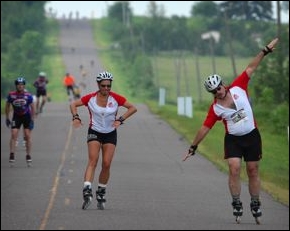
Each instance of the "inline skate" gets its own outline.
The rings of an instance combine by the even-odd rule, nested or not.
[[[105,206],[106,199],[105,198],[106,188],[98,186],[98,190],[96,192],[96,198],[98,203],[97,204],[97,208],[101,210],[104,210]]]
[[[241,218],[243,214],[243,209],[242,202],[239,200],[235,200],[232,202],[233,210],[233,215],[237,218],[235,219],[238,224],[241,222]]]
[[[10,153],[9,161],[10,165],[10,167],[14,167],[15,160],[15,156],[14,153]]]
[[[28,167],[31,167],[32,163],[32,159],[30,155],[26,155],[26,162]]]
[[[259,200],[251,200],[250,206],[253,217],[255,218],[256,224],[261,224],[260,218],[262,215],[262,213],[260,209],[261,203]]]
[[[89,186],[86,186],[83,190],[83,199],[84,201],[82,207],[83,210],[86,210],[91,203],[93,197],[92,190]]]

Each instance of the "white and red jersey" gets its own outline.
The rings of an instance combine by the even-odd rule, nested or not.
[[[248,84],[250,79],[245,70],[241,75],[236,78],[228,88],[231,95],[234,103],[237,109],[235,109],[224,107],[217,103],[216,98],[209,108],[207,116],[203,124],[205,126],[212,128],[217,121],[221,119],[224,124],[226,132],[233,135],[239,136],[247,134],[257,127],[257,126],[250,103],[248,96],[248,92],[247,90]]]
[[[106,107],[102,107],[98,105],[97,104],[97,94],[99,94],[98,90],[97,92],[91,93],[81,97],[81,100],[86,107],[87,105],[88,111],[89,109],[90,120],[89,127],[94,130],[101,133],[107,133],[111,132],[115,129],[113,126],[114,120],[115,122],[119,106],[123,106],[126,101],[126,98],[116,93],[110,91],[109,94],[107,103]]]

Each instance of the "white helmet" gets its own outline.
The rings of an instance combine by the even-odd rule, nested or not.
[[[111,80],[112,82],[113,78],[113,75],[110,73],[106,71],[99,73],[97,77],[96,76],[96,81],[99,82],[103,80]]]
[[[210,76],[205,80],[204,85],[207,91],[210,92],[215,89],[221,84],[222,84],[222,80],[220,76],[216,74]]]
[[[41,77],[46,77],[46,73],[44,72],[40,72],[39,75]]]

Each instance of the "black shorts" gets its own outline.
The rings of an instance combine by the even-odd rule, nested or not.
[[[233,157],[237,157],[241,158],[243,157],[245,162],[252,161],[259,161],[262,157],[262,143],[260,134],[258,129],[256,128],[253,130],[248,134],[241,136],[237,136],[229,134],[226,134],[224,140],[224,151],[225,149],[224,159],[227,159]]]
[[[102,144],[110,143],[116,145],[117,143],[117,131],[116,129],[109,133],[101,133],[94,130],[90,128],[88,129],[87,142],[94,141],[94,140],[100,142]]]
[[[36,93],[36,97],[39,98],[41,96],[46,96],[47,94],[47,93],[46,89],[37,89]]]
[[[14,129],[16,129],[14,128],[20,129],[21,125],[23,124],[24,129],[29,129],[31,121],[31,116],[30,114],[20,115],[13,114],[12,123],[11,128]]]

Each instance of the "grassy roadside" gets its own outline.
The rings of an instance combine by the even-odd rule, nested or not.
[[[289,206],[289,159],[288,142],[286,137],[272,134],[266,131],[260,126],[260,130],[263,142],[263,157],[260,163],[260,170],[261,184],[263,189],[273,196],[274,199],[284,204]],[[176,116],[176,107],[172,105],[168,105],[161,107],[155,102],[149,101],[147,104],[153,113],[158,115],[167,122],[180,134],[190,143],[192,141],[194,133],[198,130],[206,114],[206,111],[197,109],[194,113],[193,119],[182,116]],[[227,164],[223,158],[223,145],[224,129],[222,123],[217,123],[211,131],[199,146],[198,148],[198,152],[212,162],[223,172],[227,173],[228,169]],[[246,164],[243,162],[241,177],[246,183],[247,177],[244,164]]]
[[[43,57],[42,64],[42,68],[47,74],[49,79],[49,83],[47,87],[48,94],[51,100],[57,102],[61,102],[66,100],[66,91],[62,84],[62,82],[65,71],[64,63],[62,59],[61,52],[59,46],[59,26],[57,21],[48,18],[48,36],[46,38],[47,53]]]

